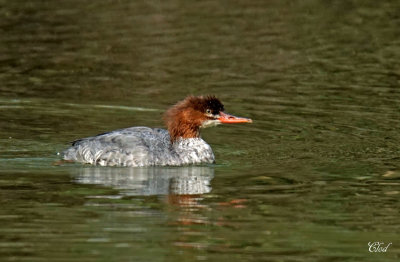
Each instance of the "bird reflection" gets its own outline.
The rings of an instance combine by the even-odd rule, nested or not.
[[[84,184],[94,184],[108,186],[120,190],[123,195],[134,196],[166,195],[170,196],[192,196],[199,195],[211,192],[211,187],[210,183],[214,176],[214,168],[207,166],[189,166],[187,167],[157,167],[135,168],[89,167],[83,167],[80,171],[75,181]]]
[[[224,217],[211,218],[208,214],[228,208],[244,205],[245,200],[234,200],[224,203],[214,204],[204,201],[204,195],[212,191],[211,182],[214,177],[214,168],[210,166],[164,167],[128,168],[104,167],[99,167],[85,166],[78,170],[74,169],[75,175],[75,183],[100,185],[117,189],[122,196],[157,196],[157,199],[165,203],[160,209],[165,214],[167,218],[163,223],[171,227],[176,227],[176,234],[171,240],[172,245],[178,248],[188,248],[199,249],[208,248],[209,245],[204,245],[205,240],[198,240],[204,238],[208,239],[209,226],[221,227],[226,226],[234,226],[225,221]],[[141,211],[146,213],[151,216],[154,215],[149,208]],[[205,234],[200,233],[202,226],[205,226]],[[149,197],[150,201],[157,201],[153,197]],[[217,248],[229,248],[223,245]],[[111,213],[109,214],[120,215],[119,213]],[[139,224],[143,226],[146,228],[146,224]]]

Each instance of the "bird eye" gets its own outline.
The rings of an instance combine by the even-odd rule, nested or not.
[[[211,114],[212,113],[211,109],[207,109],[206,112],[207,114]]]

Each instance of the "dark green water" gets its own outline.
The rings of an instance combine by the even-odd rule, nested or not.
[[[400,5],[397,1],[78,1],[0,1],[0,261],[400,261],[400,148]],[[75,165],[54,166],[57,156],[72,140],[120,128],[139,125],[162,126],[161,115],[164,109],[189,94],[215,94],[223,101],[227,112],[254,119],[253,125],[225,126],[204,130],[203,137],[213,148],[218,162],[215,166],[170,168],[103,168]],[[369,252],[368,242],[392,243],[385,253]]]

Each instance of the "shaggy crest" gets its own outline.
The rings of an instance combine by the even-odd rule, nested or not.
[[[170,108],[164,115],[164,120],[172,141],[173,142],[180,138],[195,138],[200,136],[200,132],[199,130],[203,122],[212,118],[206,114],[209,109],[212,115],[218,115],[220,111],[224,111],[224,105],[214,96],[189,96]]]

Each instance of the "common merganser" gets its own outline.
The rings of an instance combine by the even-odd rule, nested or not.
[[[164,119],[167,129],[143,127],[132,127],[113,131],[86,138],[79,139],[73,142],[71,147],[64,151],[63,156],[64,160],[103,166],[129,166],[133,167],[148,166],[177,166],[193,164],[211,163],[215,162],[214,154],[211,148],[200,136],[200,128],[204,128],[214,126],[223,123],[251,123],[252,119],[238,117],[224,113],[224,105],[214,96],[189,96],[173,106],[165,112]]]

